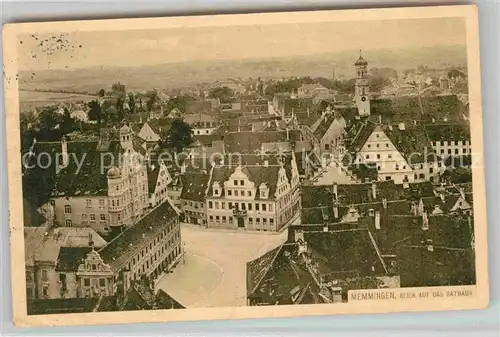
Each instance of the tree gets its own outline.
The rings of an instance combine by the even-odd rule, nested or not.
[[[230,88],[226,86],[222,86],[224,87],[218,87],[211,90],[210,91],[208,96],[211,98],[219,99],[221,103],[229,103],[234,101],[234,91]]]
[[[136,109],[136,101],[135,97],[133,93],[129,93],[128,98],[128,104],[130,112],[130,113],[135,114],[137,112]]]
[[[91,121],[96,121],[100,125],[103,119],[103,112],[100,104],[97,100],[93,100],[87,103],[87,105],[89,109],[87,113],[88,115],[88,119]]]
[[[64,107],[64,111],[63,114],[60,118],[60,130],[63,135],[73,132],[76,128],[76,124],[74,119],[72,118],[68,109]]]
[[[195,98],[191,96],[187,95],[180,95],[170,99],[167,103],[166,108],[167,112],[171,111],[175,108],[179,109],[181,112],[185,112],[187,103],[195,100]]]
[[[104,97],[106,93],[104,89],[100,89],[98,93],[98,97]]]
[[[147,98],[146,105],[148,111],[153,111],[156,107],[159,100],[158,92],[155,90],[150,90],[152,91],[148,91],[146,95]]]
[[[121,94],[125,94],[126,90],[126,89],[125,85],[118,82],[112,85],[112,93]]]
[[[193,133],[191,128],[189,124],[185,123],[182,119],[177,118],[173,120],[167,135],[167,137],[163,144],[164,147],[172,149],[179,153],[187,146],[191,144],[193,140]]]
[[[46,107],[40,112],[39,117],[40,129],[42,132],[49,131],[53,130],[59,123],[59,117],[56,110],[59,108],[55,106],[48,106],[50,107]]]

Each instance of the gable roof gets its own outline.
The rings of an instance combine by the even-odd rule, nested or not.
[[[24,227],[25,257],[25,261],[26,265],[32,265],[37,261],[43,261],[56,263],[60,254],[61,247],[65,247],[70,248],[74,247],[79,248],[84,247],[89,248],[89,239],[91,236],[94,243],[94,247],[99,248],[105,246],[106,242],[99,234],[89,227],[80,228],[76,227],[52,227],[48,229],[41,227]]]
[[[158,233],[164,230],[173,222],[178,218],[178,215],[168,201],[161,204],[144,217],[134,225],[127,228],[120,234],[100,250],[98,252],[104,262],[110,265],[112,270],[116,272],[132,259],[131,258],[139,253],[143,248],[146,243],[157,237]]]
[[[261,183],[265,183],[269,189],[268,199],[271,200],[275,198],[276,189],[279,175],[280,165],[271,165],[267,166],[257,165],[247,165],[242,167],[242,171],[248,178],[251,181],[255,184],[255,188],[259,188]],[[211,183],[217,181],[221,183],[227,181],[234,172],[238,166],[216,165],[213,170],[212,173]],[[213,196],[213,189],[209,187],[207,196]],[[220,197],[225,196],[225,190],[224,188]],[[254,198],[258,200],[260,196],[258,193]]]
[[[425,133],[431,142],[444,140],[445,141],[463,141],[471,139],[470,126],[459,123],[453,124],[429,124],[424,126],[425,130]]]
[[[205,192],[208,186],[210,176],[209,174],[201,173],[189,172],[191,173],[183,175],[183,187],[180,198],[186,200],[201,202],[205,200]]]
[[[59,251],[59,255],[58,255],[56,267],[55,271],[72,272],[77,272],[79,265],[83,262],[87,255],[91,251],[91,247],[61,247]]]
[[[123,150],[119,142],[112,140],[108,148],[104,153],[97,150],[98,141],[67,141],[67,149],[69,157],[68,166],[57,172],[57,159],[61,160],[61,142],[42,142],[36,143],[33,150],[34,154],[33,160],[36,160],[37,154],[46,153],[49,155],[38,156],[39,164],[33,163],[33,167],[25,170],[23,174],[23,188],[31,191],[25,195],[35,194],[40,196],[38,203],[40,205],[48,201],[47,198],[51,196],[60,196],[107,195],[107,171],[101,172],[102,167],[111,167],[113,163],[117,163]],[[43,193],[48,193],[48,196],[42,196]],[[47,168],[41,168],[47,166]]]

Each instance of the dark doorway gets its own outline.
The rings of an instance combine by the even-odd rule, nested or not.
[[[238,223],[238,228],[243,228],[245,227],[244,223],[244,219],[243,218],[239,218],[237,219]]]

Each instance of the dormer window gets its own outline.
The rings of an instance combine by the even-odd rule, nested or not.
[[[215,181],[212,186],[213,190],[213,195],[216,196],[220,196],[222,191],[220,183],[217,181]]]
[[[260,198],[263,199],[268,199],[269,189],[265,183],[261,183],[259,187]]]

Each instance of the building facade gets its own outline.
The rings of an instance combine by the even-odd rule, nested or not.
[[[226,228],[277,232],[286,227],[298,214],[300,205],[299,201],[299,176],[295,162],[293,159],[288,173],[283,165],[253,166],[215,166],[212,172],[206,200],[207,206],[207,226],[214,228]]]

